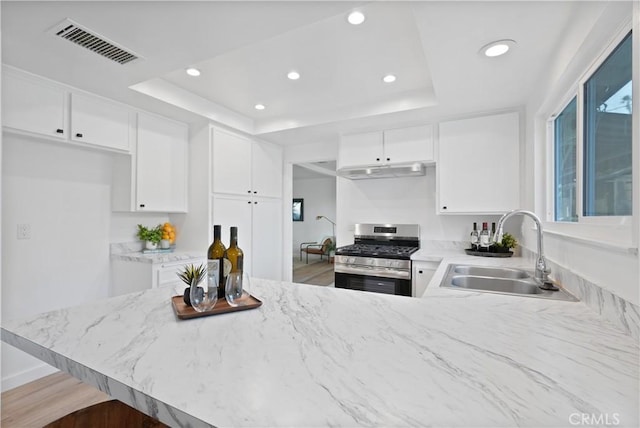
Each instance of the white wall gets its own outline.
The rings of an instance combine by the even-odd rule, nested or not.
[[[3,189],[2,234],[2,320],[23,317],[100,298],[106,297],[109,283],[109,266],[108,243],[109,237],[111,162],[110,157],[103,154],[5,135],[3,147],[2,185]],[[3,389],[13,386],[12,381],[22,382],[21,373],[37,367],[42,367],[42,363],[4,344],[2,350]],[[31,240],[17,240],[17,224],[30,224]]]
[[[111,213],[111,180],[113,169],[112,157],[109,153],[69,146],[62,144],[5,134],[3,143],[2,162],[2,319],[7,320],[80,304],[108,296],[110,276],[109,242],[135,241],[136,223],[152,225],[166,221],[167,215]],[[2,348],[2,389],[6,390],[39,377],[52,371],[49,366],[3,343]],[[29,224],[31,228],[31,240],[17,240],[17,224]]]
[[[632,16],[630,2],[608,2],[596,23],[583,23],[579,19],[573,20],[574,26],[567,28],[566,36],[558,47],[558,52],[545,76],[541,76],[538,87],[532,91],[533,96],[527,106],[527,128],[525,153],[529,161],[524,180],[526,184],[524,199],[528,208],[533,209],[544,219],[548,210],[546,204],[547,189],[551,187],[546,178],[547,150],[546,121],[568,93],[575,92],[575,84],[587,70],[598,58]],[[605,233],[582,228],[579,232],[568,232],[578,238],[588,238],[582,240],[545,232],[545,253],[549,259],[631,303],[639,304],[640,265],[636,249],[621,244],[618,248],[598,245],[598,240],[607,241],[610,237]],[[536,235],[524,222],[524,245],[535,251]],[[638,151],[634,149],[634,177],[638,172]],[[634,211],[633,230],[638,231],[638,210]],[[638,53],[637,48],[634,52],[635,78],[638,72]],[[634,147],[638,147],[638,127],[634,127]],[[544,227],[549,231],[560,226],[547,222]],[[634,33],[640,31],[636,18]],[[634,186],[637,207],[638,186]],[[631,238],[637,247],[638,235]]]
[[[301,242],[308,242],[317,241],[324,236],[330,236],[334,233],[331,223],[324,219],[316,220],[316,216],[323,215],[336,222],[336,177],[328,177],[326,178],[315,178],[293,179],[293,198],[304,198],[304,221],[298,222],[293,222],[293,246],[292,248],[294,256],[298,254]]]
[[[338,230],[337,235],[338,246],[347,245],[353,242],[353,232],[355,223],[377,223],[420,224],[421,244],[423,247],[426,241],[433,240],[464,241],[468,239],[473,222],[497,222],[500,216],[482,215],[436,215],[435,167],[429,166],[425,176],[400,178],[357,180],[338,178],[337,189]]]

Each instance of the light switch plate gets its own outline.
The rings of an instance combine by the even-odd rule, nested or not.
[[[17,227],[17,239],[26,240],[31,239],[31,228],[30,224],[18,224]]]

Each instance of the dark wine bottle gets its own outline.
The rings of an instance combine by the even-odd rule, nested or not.
[[[208,275],[217,277],[218,281],[218,298],[224,299],[225,291],[225,285],[226,277],[224,267],[224,256],[226,249],[221,240],[221,225],[213,225],[214,233],[214,239],[210,246],[209,246],[207,255],[208,261],[207,267],[208,269]]]
[[[490,246],[488,247],[488,251],[491,252],[497,252],[496,247],[492,242],[492,240],[495,236],[496,232],[496,223],[494,222],[492,222],[490,238]]]
[[[237,227],[230,227],[230,244],[229,248],[225,251],[224,256],[231,264],[230,272],[238,272],[242,275],[243,267],[243,254],[242,250],[238,247],[237,242],[238,241],[237,234]]]
[[[476,222],[474,222],[473,225],[473,229],[470,235],[470,240],[471,248],[473,251],[477,251],[478,247],[479,235]]]

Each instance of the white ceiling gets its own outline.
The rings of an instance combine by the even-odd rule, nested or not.
[[[320,162],[316,162],[299,164],[293,164],[293,179],[307,179],[330,178],[335,178],[336,174],[336,161],[324,161]]]
[[[310,143],[337,139],[340,133],[414,124],[451,116],[524,106],[567,32],[576,26],[590,28],[605,4],[600,2],[500,1],[329,2],[299,1],[174,2],[170,1],[114,2],[5,1],[2,1],[2,62],[102,95],[192,123],[205,117],[282,144]],[[145,59],[126,65],[117,64],[52,35],[46,31],[66,17],[141,55]],[[503,37],[517,40],[517,48],[500,58],[488,59],[478,54],[480,47]],[[346,24],[346,13],[356,8],[363,11],[368,18],[360,27]],[[183,73],[185,68],[194,65],[202,70],[201,77],[192,78]],[[394,84],[384,84],[380,78],[390,72],[399,78]],[[297,81],[287,80],[286,73],[294,68],[303,76]],[[252,107],[259,102],[268,107],[260,112]]]

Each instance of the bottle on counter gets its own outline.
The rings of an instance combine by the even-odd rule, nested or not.
[[[482,226],[482,230],[480,231],[479,238],[479,251],[488,251],[490,244],[490,234],[488,228],[488,223],[483,221]]]
[[[495,237],[496,231],[496,223],[494,222],[493,221],[491,226],[490,241],[490,245],[488,249],[489,252],[497,252],[496,247],[492,242],[493,237]]]
[[[221,240],[221,225],[213,225],[214,233],[214,239],[208,249],[207,256],[208,262],[207,266],[208,274],[208,278],[216,277],[218,280],[218,298],[224,298],[225,292],[225,282],[226,278],[224,266],[225,254],[226,248]]]
[[[238,239],[238,227],[230,227],[230,245],[228,249],[224,252],[224,256],[231,264],[230,272],[243,272],[243,251],[239,248],[237,243]]]
[[[477,224],[475,221],[473,224],[473,229],[470,234],[470,242],[471,248],[474,252],[478,250],[479,237],[479,233],[477,228]]]
[[[241,299],[248,286],[245,282],[248,282],[248,277],[243,272],[243,253],[237,244],[237,227],[231,227],[230,232],[230,246],[225,252],[225,259],[227,259],[230,264],[230,270],[227,276],[225,286],[225,296],[226,300],[230,306],[238,306],[238,300]]]

